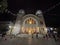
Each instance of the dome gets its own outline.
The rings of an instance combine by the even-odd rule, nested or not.
[[[25,14],[25,11],[22,9],[20,9],[19,12],[19,14]]]
[[[43,11],[39,10],[36,12],[36,15],[40,15],[42,12]]]

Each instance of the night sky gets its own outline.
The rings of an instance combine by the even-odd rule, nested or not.
[[[35,14],[35,13],[37,10],[41,10],[43,13],[45,20],[46,25],[49,26],[59,27],[60,25],[60,5],[59,5],[54,8],[48,11],[48,8],[49,10],[52,6],[53,8],[53,5],[55,5],[59,3],[60,1],[58,0],[54,1],[56,0],[8,0],[8,9],[12,12],[16,14],[16,12],[17,14],[20,9],[24,9],[26,13],[30,13]],[[14,20],[15,19],[14,16],[10,15],[8,16],[6,13],[5,16],[1,17],[3,16],[1,16],[0,15],[1,19],[6,20]]]

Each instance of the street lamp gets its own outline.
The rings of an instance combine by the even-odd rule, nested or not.
[[[10,30],[12,27],[10,24],[9,26]]]
[[[53,30],[53,28],[49,28],[52,30]]]

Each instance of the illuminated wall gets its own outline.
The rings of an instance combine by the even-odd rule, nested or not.
[[[16,23],[14,27],[13,26],[12,34],[16,34],[15,35],[19,33],[20,33],[20,23]]]
[[[16,19],[15,25],[13,27],[11,34],[15,34],[14,35],[21,33],[28,33],[26,34],[30,33],[30,34],[35,32],[39,32],[41,34],[46,34],[47,32],[46,26],[45,23],[44,18],[41,11],[37,11],[35,15],[33,14],[25,14],[24,11],[19,11],[19,12]],[[39,14],[39,12],[40,12],[40,13]]]

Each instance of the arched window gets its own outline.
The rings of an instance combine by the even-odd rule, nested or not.
[[[43,25],[43,21],[40,21],[40,24]]]
[[[26,20],[25,23],[26,24],[36,24],[36,21],[34,19],[30,18]]]

